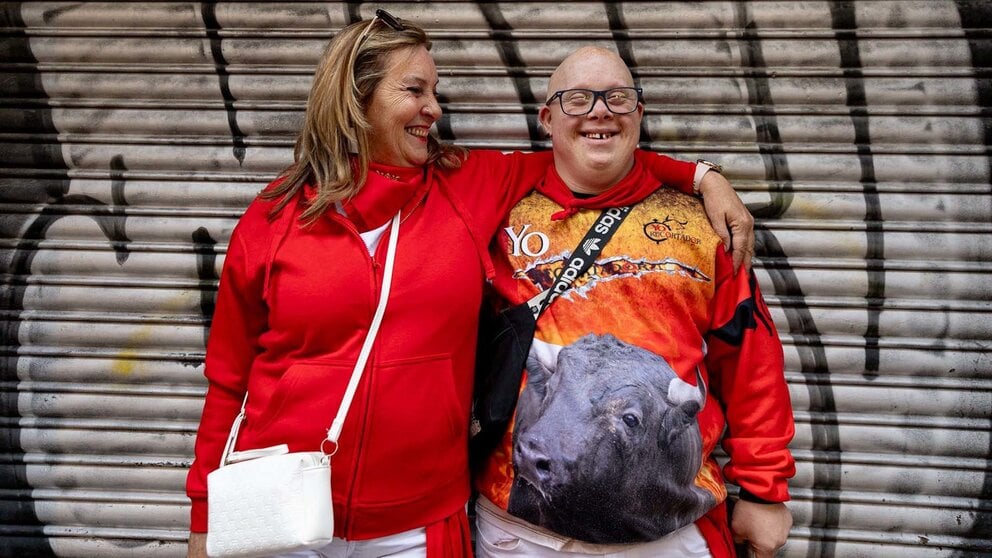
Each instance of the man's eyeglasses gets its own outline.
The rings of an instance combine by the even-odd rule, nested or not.
[[[396,31],[403,31],[404,29],[403,25],[393,16],[383,9],[377,9],[373,18],[371,19],[369,24],[363,32],[356,44],[361,45],[370,34],[376,23],[381,21]]]
[[[549,107],[554,99],[558,99],[562,110],[565,114],[573,116],[583,116],[591,112],[597,99],[602,98],[607,109],[614,114],[627,114],[633,112],[637,109],[638,103],[642,102],[642,88],[621,87],[606,90],[572,89],[561,90],[554,93],[546,102]]]

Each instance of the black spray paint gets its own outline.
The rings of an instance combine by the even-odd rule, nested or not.
[[[17,401],[20,391],[0,392],[0,413],[5,423],[0,440],[0,452],[6,456],[0,463],[0,487],[16,491],[19,499],[8,502],[17,508],[13,514],[2,519],[3,528],[13,530],[12,536],[0,536],[0,555],[7,556],[25,555],[43,557],[55,556],[54,552],[43,532],[43,524],[38,518],[25,463],[25,449],[21,446],[20,415]],[[4,278],[0,286],[0,302],[6,311],[0,330],[0,381],[15,386],[20,381],[18,375],[19,336],[27,278],[30,273],[30,262],[36,252],[36,241],[20,239],[4,272]],[[21,12],[21,2],[0,3],[0,27],[6,28],[4,49],[9,55],[8,61],[19,63],[29,78],[18,80],[0,80],[0,96],[6,99],[24,98],[44,101],[47,96],[42,85],[38,62],[32,53]],[[66,166],[59,149],[35,149],[32,163],[38,168],[45,169],[55,177],[38,180],[46,186],[38,195],[47,198],[56,198],[68,192],[69,183]],[[35,110],[38,117],[30,131],[44,137],[53,137],[56,133],[48,103],[40,102]],[[3,219],[24,219],[19,223],[11,223],[10,230],[24,230],[31,214],[19,215],[5,215]],[[0,143],[0,162],[18,158],[10,145]],[[0,203],[14,201],[6,199],[9,194],[0,191]]]
[[[804,296],[796,274],[789,264],[785,252],[771,231],[758,229],[756,233],[759,254],[775,262],[765,266],[775,287],[775,294],[789,301],[783,308],[789,327],[789,333],[796,337],[796,348],[810,401],[810,410],[822,417],[822,421],[812,424],[813,485],[817,494],[812,503],[811,528],[823,531],[818,542],[810,541],[807,557],[833,557],[837,540],[834,534],[839,524],[839,506],[826,500],[821,492],[839,490],[841,470],[839,458],[835,456],[839,441],[836,407],[832,387],[822,379],[828,371],[824,347],[810,309],[804,301]],[[761,42],[750,8],[745,4],[736,4],[738,28],[742,31],[742,63],[747,73],[745,78],[750,106],[753,110],[759,148],[766,170],[766,179],[779,189],[772,192],[772,202],[765,206],[748,206],[757,219],[779,219],[793,201],[793,179],[782,143],[769,82],[771,78],[765,62]]]
[[[543,134],[538,124],[537,113],[534,109],[538,102],[531,86],[530,80],[526,71],[526,64],[521,56],[516,42],[512,34],[513,29],[503,15],[499,5],[486,3],[478,5],[489,26],[489,33],[497,48],[501,59],[507,71],[512,78],[522,106],[525,110],[526,118],[531,145],[530,150],[541,150],[545,145]]]
[[[866,297],[868,325],[864,336],[866,344],[864,378],[872,380],[878,376],[879,366],[879,321],[885,298],[884,240],[881,207],[876,181],[869,129],[869,119],[858,39],[856,32],[855,10],[853,2],[829,2],[832,25],[840,53],[841,67],[845,80],[847,104],[855,133],[855,140],[861,171],[860,179],[866,207],[865,221],[867,240],[866,267],[868,275],[868,289]]]
[[[240,165],[244,163],[246,148],[243,134],[239,127],[237,120],[237,113],[234,104],[236,100],[231,92],[229,81],[230,77],[227,69],[228,64],[222,50],[222,39],[219,32],[221,27],[216,17],[216,1],[210,1],[201,3],[201,14],[210,44],[211,53],[217,74],[226,112],[233,143],[233,155]]]

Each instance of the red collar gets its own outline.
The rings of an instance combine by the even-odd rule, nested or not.
[[[561,220],[573,215],[582,209],[598,209],[635,204],[645,198],[661,186],[659,182],[639,160],[635,159],[634,166],[625,177],[605,191],[595,196],[587,198],[577,198],[565,184],[553,164],[549,167],[545,177],[536,187],[537,191],[562,206],[563,210],[552,215],[552,220]]]
[[[429,188],[431,170],[423,168],[399,167],[371,163],[366,181],[352,198],[342,201],[341,205],[346,217],[355,225],[359,232],[365,232],[378,227],[385,223],[401,209],[406,213],[414,210]],[[304,187],[304,199],[310,201],[316,197],[316,187],[307,183]],[[357,168],[353,162],[353,170],[357,175]]]
[[[426,192],[428,182],[425,178],[425,168],[396,167],[374,163],[370,163],[368,175],[365,183],[351,199],[341,202],[346,215],[356,226],[360,233],[371,230],[387,222],[398,210],[412,211]]]

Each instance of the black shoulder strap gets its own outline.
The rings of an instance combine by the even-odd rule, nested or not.
[[[630,212],[633,206],[627,206],[605,209],[571,253],[566,264],[558,275],[550,288],[534,296],[527,302],[536,320],[551,303],[556,298],[569,289],[574,281],[586,272]]]

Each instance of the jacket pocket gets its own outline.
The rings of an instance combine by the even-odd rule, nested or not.
[[[377,366],[374,391],[371,398],[366,452],[361,464],[362,492],[361,500],[366,504],[398,502],[414,499],[465,476],[467,469],[468,401],[460,401],[456,391],[450,355],[434,355],[417,358],[385,362]]]
[[[318,451],[327,429],[337,413],[353,365],[343,361],[325,361],[303,361],[292,364],[277,382],[265,406],[254,421],[246,421],[246,430],[243,440],[247,449],[283,443],[289,444],[291,451]],[[252,406],[252,394],[249,394],[249,406]]]

